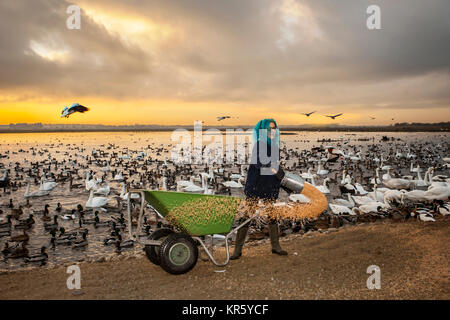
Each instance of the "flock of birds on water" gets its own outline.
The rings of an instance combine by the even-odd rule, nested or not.
[[[221,163],[218,154],[211,154],[206,164],[176,163],[168,159],[171,145],[153,143],[142,149],[123,148],[114,143],[101,144],[90,150],[74,143],[65,143],[60,142],[33,146],[28,149],[4,150],[0,155],[0,170],[4,171],[0,178],[0,243],[5,264],[11,259],[22,259],[23,265],[35,264],[44,265],[49,258],[47,249],[57,250],[61,247],[67,253],[88,248],[91,235],[95,234],[105,247],[112,247],[117,252],[136,246],[135,241],[124,237],[128,225],[124,215],[129,197],[131,198],[133,225],[137,225],[136,218],[140,209],[139,194],[129,192],[130,189],[151,189],[208,194],[234,195],[242,197],[248,165],[238,164],[243,155],[235,155],[234,164]],[[391,137],[357,139],[325,139],[314,142],[316,146],[306,151],[302,146],[302,140],[294,140],[290,148],[284,143],[281,150],[281,164],[285,171],[297,173],[327,196],[330,206],[318,219],[280,222],[281,232],[288,233],[312,229],[333,227],[388,218],[395,221],[418,220],[425,222],[434,222],[438,216],[445,220],[449,213],[450,180],[448,174],[450,166],[447,135],[439,135],[431,139],[408,141]],[[295,202],[307,203],[311,200],[301,194],[290,194],[280,190],[279,205],[285,205]],[[144,238],[157,228],[171,226],[146,216],[141,233]],[[43,236],[42,246],[29,250],[28,245],[35,235]],[[254,239],[265,235],[261,226],[253,226]],[[71,203],[62,205],[70,195]],[[13,156],[22,161],[11,162]],[[58,202],[53,207],[48,202]],[[56,196],[59,188],[63,193]]]

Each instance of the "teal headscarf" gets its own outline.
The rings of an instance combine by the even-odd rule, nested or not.
[[[264,119],[259,121],[256,125],[253,130],[253,135],[254,143],[255,143],[261,139],[260,134],[260,130],[262,129],[266,129],[267,131],[267,142],[270,146],[271,144],[271,140],[273,140],[269,138],[270,127],[270,123],[274,122],[276,129],[275,141],[278,146],[280,145],[280,134],[277,123],[274,119]]]

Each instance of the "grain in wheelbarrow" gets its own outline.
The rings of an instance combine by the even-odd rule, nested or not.
[[[184,203],[170,210],[166,217],[169,222],[177,228],[188,233],[192,226],[209,228],[214,225],[227,225],[231,221],[233,221],[237,212],[240,201],[240,198],[222,197],[207,197],[203,198],[198,198],[194,200],[184,202]]]

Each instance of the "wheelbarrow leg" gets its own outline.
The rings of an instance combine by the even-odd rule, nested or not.
[[[212,249],[211,252],[210,252],[205,244],[200,237],[193,237],[193,239],[198,240],[201,245],[205,251],[212,262],[217,266],[221,267],[225,266],[229,263],[230,257],[229,251],[228,240],[231,236],[232,234],[236,233],[239,229],[243,227],[247,224],[252,220],[255,218],[253,217],[248,219],[233,230],[230,233],[229,232],[225,238],[225,242],[226,258],[225,262],[221,263],[218,263],[214,258],[212,254]]]

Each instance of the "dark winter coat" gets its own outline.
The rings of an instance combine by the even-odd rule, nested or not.
[[[257,159],[256,163],[251,163],[248,170],[246,182],[244,190],[246,197],[251,198],[274,200],[278,199],[280,186],[280,181],[276,174],[264,175],[261,174],[261,170],[264,166],[270,170],[271,163],[265,164],[260,163],[259,150],[261,142],[257,142],[259,143],[255,143],[252,153],[252,159]],[[270,145],[267,145],[267,157],[271,157],[271,149]]]

